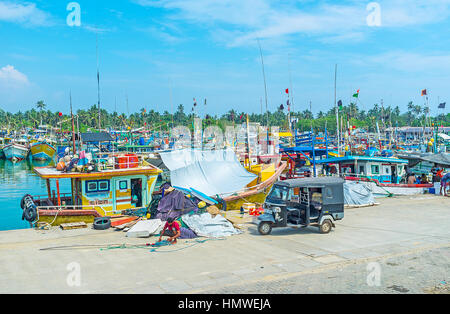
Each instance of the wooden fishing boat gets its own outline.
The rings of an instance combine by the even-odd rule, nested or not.
[[[265,164],[259,164],[247,168],[248,171],[258,175],[257,179],[249,184],[246,189],[236,192],[229,196],[223,197],[223,199],[226,203],[226,210],[239,210],[244,203],[248,203],[263,204],[267,195],[275,182],[276,182],[287,166],[287,162],[281,161],[282,162],[267,165]]]
[[[23,160],[27,158],[29,152],[29,148],[25,145],[14,142],[4,146],[3,151],[5,155],[5,158],[12,161],[19,161]]]
[[[34,160],[49,160],[53,159],[56,153],[56,148],[50,144],[46,141],[40,141],[38,142],[33,144],[30,149],[33,161]]]
[[[112,165],[103,167],[101,170],[89,172],[62,172],[53,167],[38,167],[33,169],[38,176],[47,181],[47,196],[34,196],[26,195],[22,200],[21,205],[24,210],[24,219],[33,224],[40,223],[47,223],[53,226],[57,226],[63,223],[83,222],[92,223],[96,217],[114,216],[121,215],[122,211],[145,209],[151,201],[157,178],[162,171],[151,165],[143,165],[140,161],[116,154]],[[61,193],[59,186],[61,180],[71,180],[71,193]],[[56,191],[51,189],[51,179],[56,181]]]

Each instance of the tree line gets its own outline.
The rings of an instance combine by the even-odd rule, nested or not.
[[[348,125],[363,128],[374,133],[377,129],[377,122],[380,129],[391,127],[414,126],[419,127],[435,125],[450,126],[450,113],[442,113],[436,116],[430,116],[429,108],[409,102],[406,112],[401,112],[398,106],[382,106],[375,104],[368,110],[363,110],[354,102],[339,108],[339,117],[345,129]],[[129,130],[144,127],[150,130],[162,130],[166,131],[175,126],[184,125],[192,128],[193,119],[198,116],[194,110],[186,112],[184,105],[180,104],[177,108],[176,112],[172,114],[167,111],[160,112],[143,108],[138,111],[128,115],[123,113],[109,112],[104,109],[100,110],[101,125],[103,129]],[[46,110],[47,106],[43,100],[36,102],[35,108],[23,112],[11,113],[0,109],[0,128],[12,130],[19,130],[25,127],[37,128],[41,125],[48,125],[66,131],[71,131],[71,115]],[[314,115],[310,110],[290,112],[291,121],[299,131],[307,131],[312,129],[322,131],[326,128],[331,133],[336,133],[336,112],[334,107],[325,112],[321,111]],[[276,111],[249,114],[249,121],[271,126],[276,126],[287,129],[288,125],[288,111],[281,105]],[[232,109],[221,115],[212,115],[208,114],[201,116],[204,126],[217,125],[224,130],[226,126],[246,122],[246,113]],[[80,109],[73,113],[75,117],[75,125],[78,125],[81,132],[97,129],[99,116],[98,107],[94,105],[87,109]]]

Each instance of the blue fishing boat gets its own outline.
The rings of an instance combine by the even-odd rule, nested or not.
[[[408,160],[391,157],[363,156],[350,156],[323,159],[315,162],[324,165],[324,169],[327,174],[339,174],[347,181],[357,181],[366,185],[377,195],[407,195],[422,194],[434,185],[430,184],[407,184],[406,179],[406,167],[408,164]]]
[[[5,145],[3,149],[4,154],[6,159],[14,161],[19,161],[23,160],[27,158],[29,152],[29,148],[22,141],[21,143],[17,142],[12,142],[12,143]]]

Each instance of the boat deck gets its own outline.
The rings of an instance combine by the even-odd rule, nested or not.
[[[56,178],[54,179],[73,178],[101,177],[121,176],[125,176],[137,174],[154,174],[163,172],[159,168],[149,165],[135,168],[115,169],[109,169],[103,170],[96,172],[85,173],[77,172],[62,172],[53,167],[38,167],[33,169],[35,173],[42,178],[47,179]]]

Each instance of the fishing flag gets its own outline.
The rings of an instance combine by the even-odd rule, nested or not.
[[[425,88],[423,91],[422,89],[421,96],[426,96],[427,95],[427,91]]]
[[[343,104],[341,100],[339,100],[338,103],[338,109],[341,110],[343,109]]]
[[[63,115],[60,111],[59,113],[59,117],[62,117]]]
[[[290,113],[290,107],[291,105],[289,100],[288,98],[287,103],[288,110]]]
[[[284,106],[282,103],[279,108],[279,110],[284,110]]]
[[[194,99],[194,107],[198,106],[197,105],[196,99],[194,97],[193,101]]]
[[[354,99],[355,98],[358,98],[359,96],[360,89],[359,91],[359,88],[355,94],[353,94]]]
[[[285,90],[286,94],[289,94],[289,89],[287,89]]]
[[[439,104],[438,108],[441,109],[445,109],[446,103],[445,102],[440,104]]]

